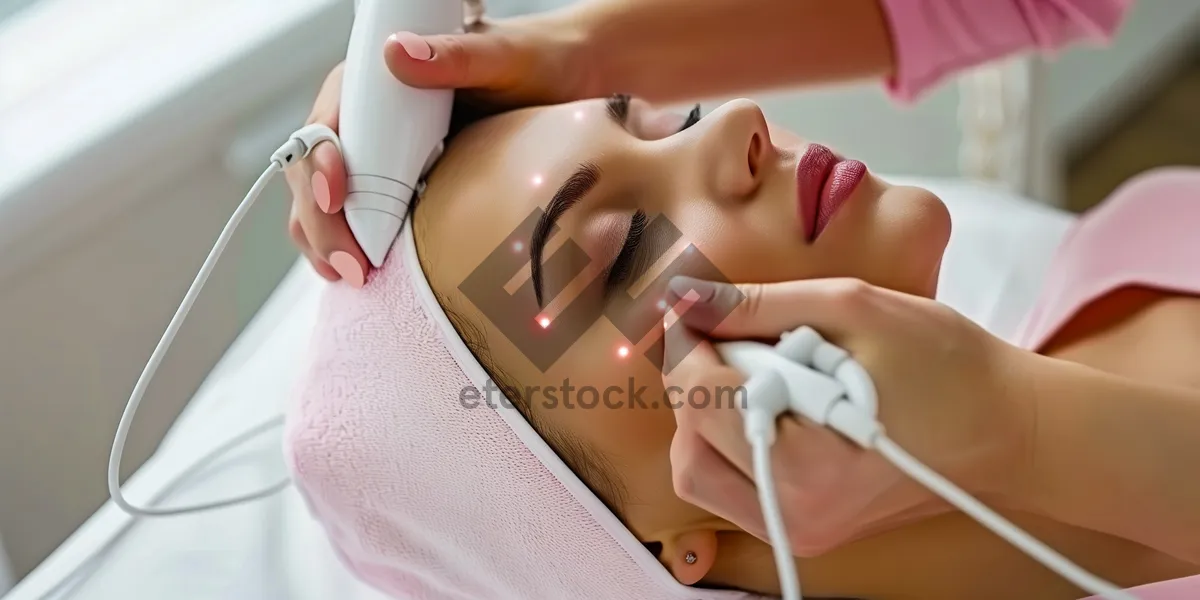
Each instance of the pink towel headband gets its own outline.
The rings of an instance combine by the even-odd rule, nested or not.
[[[707,590],[681,585],[581,481],[514,408],[465,408],[459,397],[466,388],[482,389],[489,377],[457,333],[432,292],[418,262],[410,221],[397,241],[389,261],[359,290],[332,284],[325,293],[306,370],[287,420],[287,457],[299,489],[347,566],[365,581],[400,599],[478,600],[704,600],[761,598],[746,592]]]

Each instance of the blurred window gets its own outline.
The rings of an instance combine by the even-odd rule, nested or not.
[[[6,0],[0,4],[0,21],[4,20],[10,16],[16,14],[30,5],[38,1],[39,0]]]

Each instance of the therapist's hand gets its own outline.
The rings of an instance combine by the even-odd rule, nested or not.
[[[288,223],[288,232],[292,241],[320,275],[330,281],[344,280],[356,287],[362,287],[370,264],[354,238],[341,209],[346,195],[346,173],[343,158],[333,142],[323,141],[317,145],[305,159],[289,167],[284,173],[292,195],[291,212]],[[327,77],[318,95],[306,124],[321,123],[337,132],[343,71],[343,64],[338,64]]]
[[[573,15],[561,10],[495,22],[482,21],[468,25],[469,34],[419,37],[401,34],[386,43],[382,50],[393,74],[410,86],[429,88],[467,88],[458,94],[455,101],[481,108],[483,112],[533,104],[562,102],[584,92],[588,70],[573,68],[583,54]],[[322,142],[302,161],[284,172],[293,197],[288,229],[290,238],[321,276],[331,281],[343,280],[361,288],[371,265],[355,240],[342,212],[346,191],[346,172],[342,157],[334,143]],[[337,132],[344,64],[340,64],[331,71],[320,90],[306,124],[321,123]]]
[[[849,353],[871,374],[878,393],[880,419],[890,437],[911,454],[984,502],[1003,496],[1024,469],[1033,419],[1018,386],[1028,354],[994,337],[948,307],[934,301],[868,285],[858,280],[812,280],[760,285],[735,285],[676,278],[670,287],[683,314],[670,313],[666,321],[665,365],[671,365],[663,383],[686,390],[742,385],[746,378],[722,362],[711,344],[722,339],[761,339],[774,343],[782,333],[806,324]],[[811,557],[853,540],[948,510],[937,497],[899,472],[876,453],[864,451],[837,434],[801,418],[783,417],[772,454],[777,490],[794,554]],[[767,540],[754,484],[750,447],[745,440],[740,413],[725,406],[692,406],[685,402],[675,410],[678,427],[670,450],[675,490],[679,496]]]
[[[407,32],[397,32],[385,45],[386,62],[393,75],[404,84],[419,88],[455,88],[460,90],[457,100],[496,111],[535,105],[556,104],[589,97],[594,87],[595,69],[589,68],[588,47],[584,41],[582,20],[571,7],[494,21],[484,20],[469,27],[469,33],[457,35],[434,35],[420,36]]]

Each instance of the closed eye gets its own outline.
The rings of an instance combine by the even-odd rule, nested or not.
[[[632,97],[627,94],[614,94],[606,100],[606,110],[608,115],[615,123],[624,128],[628,126]],[[701,120],[701,104],[696,104],[688,113],[683,124],[675,133],[683,132],[697,123]]]
[[[635,268],[645,234],[648,217],[644,211],[638,210],[631,218],[624,244],[614,261],[607,270],[605,289],[606,294],[630,283],[631,277],[636,277],[641,268]],[[607,98],[606,107],[609,117],[621,127],[626,129],[630,114],[631,96],[624,94],[617,94]],[[697,103],[688,114],[682,126],[676,132],[681,133],[701,121],[701,106]]]

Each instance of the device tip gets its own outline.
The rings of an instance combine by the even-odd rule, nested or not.
[[[368,209],[358,210],[349,209],[344,212],[350,229],[363,252],[374,267],[378,268],[382,266],[393,243],[400,232],[402,221],[399,217],[381,211]]]

